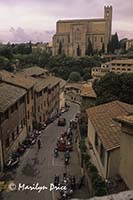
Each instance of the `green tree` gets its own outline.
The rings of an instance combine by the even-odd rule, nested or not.
[[[92,78],[90,74],[91,73],[86,73],[88,74],[84,74],[83,79],[85,81],[86,81]]]
[[[68,81],[76,82],[80,81],[80,77],[81,78],[79,73],[77,72],[71,72],[68,79],[70,80]]]
[[[86,55],[91,56],[93,55],[93,49],[92,44],[89,38],[88,43],[88,45],[86,51]]]
[[[107,74],[99,80],[95,80],[93,83],[93,87],[97,95],[97,104],[100,104],[109,102],[114,100],[118,100],[131,104],[133,104],[133,98],[130,97],[133,96],[133,73],[128,74],[128,73],[119,74],[111,73],[113,72]]]
[[[102,47],[102,52],[104,55],[105,51],[105,46],[103,42]]]
[[[62,45],[61,40],[59,44],[58,54],[61,55],[62,53]]]
[[[108,44],[108,53],[115,53],[115,50],[118,50],[120,45],[119,46],[119,41],[117,33],[116,33],[113,35],[112,36],[111,40]]]
[[[77,51],[77,56],[81,56],[81,52],[80,47],[78,44]]]

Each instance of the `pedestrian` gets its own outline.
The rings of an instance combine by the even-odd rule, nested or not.
[[[38,142],[38,151],[41,147],[41,142],[39,137]]]

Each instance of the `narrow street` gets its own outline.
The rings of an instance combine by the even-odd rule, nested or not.
[[[14,169],[12,172],[8,172],[5,176],[5,181],[13,181],[17,187],[20,183],[22,184],[29,185],[33,186],[33,184],[39,183],[39,186],[44,186],[49,187],[51,182],[53,183],[55,175],[59,175],[62,180],[63,173],[66,172],[71,175],[75,175],[77,182],[80,177],[80,168],[77,153],[74,147],[74,151],[71,154],[70,162],[67,168],[65,170],[64,161],[64,152],[59,152],[58,158],[54,158],[53,151],[56,144],[58,138],[63,130],[69,125],[69,121],[73,118],[77,111],[79,111],[79,105],[71,103],[70,106],[70,110],[61,115],[67,119],[67,123],[66,127],[61,127],[57,126],[57,120],[48,126],[43,132],[41,136],[41,148],[42,149],[38,150],[37,143],[28,149],[22,157],[18,168]],[[51,191],[48,189],[46,189],[40,192],[27,190],[21,191],[3,191],[0,195],[0,200],[57,200],[58,194],[55,190]],[[87,191],[84,187],[80,192],[75,193],[74,197],[78,197],[83,198],[88,197]]]

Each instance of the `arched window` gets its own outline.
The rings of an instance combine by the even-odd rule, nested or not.
[[[76,32],[75,33],[75,40],[77,41],[81,40],[81,33],[79,29],[77,28]]]

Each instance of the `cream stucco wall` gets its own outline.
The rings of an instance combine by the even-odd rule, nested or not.
[[[133,189],[133,173],[132,175],[133,169],[133,135],[130,135],[124,132],[123,131],[121,135],[120,152],[120,169],[119,167],[120,174],[123,178],[129,188],[129,189]]]
[[[120,148],[116,148],[118,149],[115,149],[109,152],[109,163],[108,167],[109,165],[108,172],[108,176],[111,177],[116,176],[114,175],[118,174],[119,167],[120,161]]]
[[[93,148],[94,154],[96,159],[96,163],[95,164],[100,172],[101,176],[104,178],[106,178],[107,158],[107,153],[105,150],[105,158],[104,167],[101,161],[99,152],[100,148],[98,148],[100,147],[96,148],[95,143],[95,130],[90,120],[88,118],[88,140],[91,144]],[[101,141],[99,139],[98,142],[100,146]],[[93,157],[92,160],[94,160]]]
[[[65,101],[64,92],[63,90],[60,94],[60,106],[59,107],[60,109],[64,107],[65,105]]]

